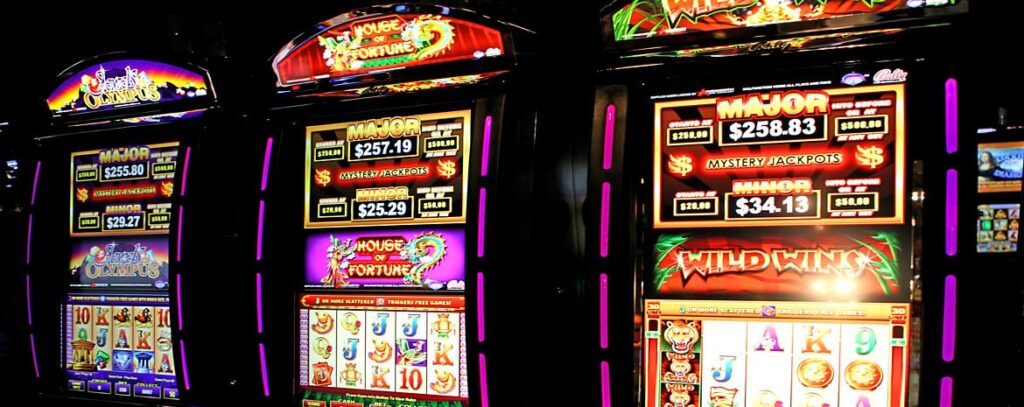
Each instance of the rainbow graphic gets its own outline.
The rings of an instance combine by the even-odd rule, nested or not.
[[[124,106],[155,104],[197,98],[203,98],[212,96],[203,73],[155,61],[132,59],[107,61],[89,66],[76,72],[61,83],[47,98],[49,109],[56,115],[73,112],[102,111]]]

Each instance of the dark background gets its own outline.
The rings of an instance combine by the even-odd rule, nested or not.
[[[263,3],[251,2],[230,4],[189,0],[146,4],[127,2],[83,2],[63,4],[36,2],[7,3],[0,7],[0,126],[0,164],[20,157],[20,168],[0,184],[0,254],[0,378],[0,400],[8,394],[18,394],[19,383],[31,374],[31,366],[25,366],[23,340],[10,334],[24,329],[23,278],[25,221],[21,215],[28,198],[33,169],[23,155],[33,138],[45,130],[47,93],[54,88],[56,76],[73,63],[98,54],[121,50],[187,57],[211,69],[220,99],[229,115],[266,108],[273,90],[274,78],[268,62],[283,44],[318,22],[363,5],[383,3],[363,0],[327,2],[297,1]],[[542,79],[552,92],[543,98],[568,105],[592,103],[594,68],[601,51],[598,14],[605,2],[589,0],[451,0],[441,4],[464,7],[535,30],[539,35],[538,58],[546,74]],[[970,65],[976,97],[961,104],[964,114],[971,114],[980,126],[998,126],[997,108],[1005,107],[1008,124],[1024,124],[1024,104],[1021,99],[1024,83],[1019,36],[1024,7],[1021,2],[973,0],[969,25],[960,32],[969,46],[950,46],[946,51]],[[1008,334],[1019,329],[1019,319],[993,323],[984,335]],[[964,305],[984,301],[991,292],[971,292],[962,299]],[[1000,366],[993,360],[993,372],[978,372],[979,376],[1009,369],[1020,378],[1018,366]],[[991,272],[980,265],[972,272],[993,274],[993,285],[999,285],[1001,274],[1009,271]],[[1020,296],[1018,286],[991,291]],[[993,351],[992,356],[1007,361],[1008,351]],[[1019,393],[1018,389],[1002,388],[987,390]],[[566,392],[589,392],[593,389],[570,388]],[[998,304],[1020,304],[1020,298]],[[982,322],[987,317],[971,315]]]

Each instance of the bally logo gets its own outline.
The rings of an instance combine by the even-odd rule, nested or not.
[[[873,77],[873,82],[877,84],[880,83],[884,83],[905,82],[907,78],[908,73],[902,70],[903,69],[883,69],[876,72]]]

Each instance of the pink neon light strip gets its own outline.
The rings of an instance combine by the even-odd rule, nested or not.
[[[945,362],[952,362],[954,358],[955,354],[957,299],[957,278],[952,275],[947,275],[945,279],[945,290],[943,312],[943,319],[942,330],[943,334],[942,341],[942,357]]]
[[[483,343],[485,340],[485,332],[484,283],[484,276],[482,272],[478,272],[477,279],[477,324],[478,342]]]
[[[263,234],[264,227],[265,205],[265,201],[261,199],[259,203],[258,224],[257,236],[256,259],[258,261],[262,260]]]
[[[184,205],[179,205],[179,211],[178,222],[177,229],[178,227],[176,242],[177,240],[176,251],[176,259],[179,263],[181,261],[182,245],[183,223],[183,217]]]
[[[487,194],[486,188],[480,188],[479,196],[478,217],[477,255],[480,258],[484,257],[485,239],[486,202]]]
[[[33,181],[32,191],[30,203],[30,206],[34,206],[36,199],[36,195],[41,168],[41,161],[37,161],[36,169]]]
[[[940,407],[953,407],[953,378],[946,376],[941,379],[940,384]]]
[[[609,340],[608,319],[608,275],[605,273],[601,273],[599,280],[599,295],[600,299],[599,304],[599,315],[600,345],[602,349],[607,349]]]
[[[38,378],[40,377],[40,373],[37,355],[36,347],[33,333],[30,333],[30,345],[34,370],[35,377]]]
[[[956,78],[949,78],[945,84],[945,127],[946,148],[947,154],[953,154],[957,152],[958,148],[958,84]]]
[[[603,146],[603,170],[608,170],[612,167],[613,148],[614,134],[616,119],[616,108],[614,104],[609,104],[606,109]]]
[[[262,341],[259,345],[260,356],[261,374],[262,381],[263,391],[265,397],[269,397],[270,393],[265,352],[265,347]]]
[[[609,363],[606,361],[601,361],[601,389],[602,407],[611,407],[610,382],[610,372]]]
[[[190,384],[185,346],[183,341],[179,339],[179,345],[181,356],[180,354],[181,364],[184,386],[186,390],[190,390]]]
[[[489,396],[488,391],[487,378],[486,359],[484,354],[480,352],[479,357],[479,362],[481,403],[481,407],[489,407]]]
[[[257,312],[257,323],[258,333],[262,334],[264,329],[263,328],[263,324],[262,283],[261,274],[256,272],[256,290]]]
[[[33,213],[29,213],[28,226],[26,240],[26,253],[25,264],[28,265],[30,264],[31,252],[31,244],[33,228]]]
[[[183,331],[183,324],[182,301],[182,284],[181,275],[177,273],[176,278],[176,294],[178,323],[179,331]]]
[[[180,196],[185,196],[188,176],[188,170],[189,166],[190,158],[191,147],[187,147],[186,150],[184,165],[182,179],[182,186]]]
[[[267,187],[269,167],[270,163],[273,143],[273,138],[268,136],[264,156],[262,173],[261,184],[261,191],[265,191]]]
[[[30,276],[27,272],[25,275],[25,287],[26,295],[27,313],[27,317],[28,325],[31,326],[33,325],[32,309],[31,292],[31,285]]]
[[[492,131],[492,116],[489,115],[485,118],[482,153],[481,176],[483,177],[488,175],[489,169],[489,161],[491,141]]]
[[[600,224],[600,256],[605,259],[608,255],[609,237],[610,200],[610,184],[607,182],[602,182],[601,193]]]

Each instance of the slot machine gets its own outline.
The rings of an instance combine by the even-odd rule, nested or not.
[[[500,261],[510,250],[506,242],[519,213],[512,187],[525,173],[517,159],[530,152],[535,123],[529,83],[522,80],[522,46],[531,31],[462,8],[398,3],[351,10],[321,22],[283,46],[272,61],[278,94],[269,112],[254,238],[255,340],[250,352],[258,356],[257,401],[274,405],[329,406],[486,406],[494,393],[510,386],[494,379],[512,375],[494,367],[515,362],[513,357],[495,351],[512,326],[487,322],[516,311],[494,305],[507,300],[499,286],[512,278],[497,272],[513,266]]]
[[[205,212],[199,203],[211,195],[206,182],[194,179],[206,171],[204,161],[217,143],[210,143],[220,123],[216,94],[208,70],[190,63],[112,53],[80,61],[60,74],[46,100],[51,117],[46,131],[34,138],[36,160],[27,164],[31,191],[28,210],[25,287],[33,388],[37,400],[87,404],[174,405],[191,400],[192,384],[208,377],[202,370],[189,375],[188,352],[202,347],[193,340],[200,320],[200,279],[208,279],[206,243]],[[193,360],[192,369],[204,370],[205,360]]]
[[[957,44],[953,29],[963,26],[967,5],[964,1],[699,1],[636,1],[610,3],[601,13],[605,46],[595,99],[587,196],[595,208],[588,217],[587,264],[591,306],[595,307],[592,379],[602,389],[591,396],[602,405],[683,406],[948,406],[963,396],[952,389],[965,383],[956,345],[957,283],[962,267],[971,263],[972,235],[957,221],[974,210],[964,163],[974,159],[959,137],[969,119],[960,116],[965,66],[942,49]]]

